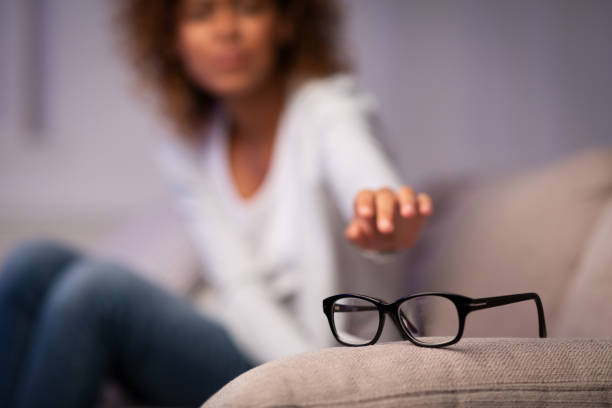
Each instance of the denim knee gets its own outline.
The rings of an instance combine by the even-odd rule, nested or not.
[[[48,280],[52,280],[56,274],[78,256],[77,251],[63,244],[48,239],[38,239],[36,240],[26,241],[10,252],[2,264],[0,271],[0,300],[11,300],[26,304],[35,297],[40,295],[40,289],[48,285]]]
[[[66,320],[72,318],[87,321],[92,321],[102,317],[105,322],[113,321],[114,317],[124,312],[122,306],[123,302],[129,297],[129,282],[132,277],[129,271],[114,263],[92,258],[83,258],[69,266],[65,274],[54,287],[45,303],[45,314],[50,314],[58,318]]]

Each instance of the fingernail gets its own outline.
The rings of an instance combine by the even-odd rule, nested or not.
[[[370,207],[366,206],[360,206],[359,209],[360,215],[364,216],[368,216],[372,214],[371,213]]]
[[[402,208],[402,215],[407,217],[413,215],[414,213],[414,206],[410,204],[405,204]]]
[[[392,229],[392,227],[391,222],[387,219],[380,219],[378,225],[379,223],[379,229],[382,230],[388,231]]]

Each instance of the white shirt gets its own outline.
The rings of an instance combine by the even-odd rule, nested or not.
[[[336,264],[329,221],[329,200],[336,203],[347,223],[352,216],[354,198],[361,189],[399,188],[402,183],[375,137],[371,121],[375,106],[372,98],[359,90],[352,76],[337,75],[327,78],[307,81],[291,93],[280,119],[270,166],[264,180],[255,195],[246,200],[241,198],[231,179],[226,122],[219,111],[206,131],[206,141],[202,151],[189,151],[177,142],[167,139],[159,149],[159,162],[176,198],[177,207],[186,220],[201,256],[205,278],[218,295],[214,313],[225,325],[236,342],[254,361],[259,363],[334,344],[322,308],[322,299],[336,293]]]
[[[231,229],[237,232],[235,238],[246,252],[244,253],[253,265],[253,272],[258,271],[279,299],[289,296],[295,291],[295,280],[291,272],[295,270],[295,265],[291,265],[296,259],[280,249],[275,241],[280,236],[273,230],[279,228],[278,223],[282,221],[280,215],[289,210],[284,195],[288,184],[292,183],[291,175],[286,162],[292,158],[286,153],[285,132],[280,131],[274,144],[271,162],[267,173],[262,184],[254,194],[246,200],[241,197],[232,180],[229,159],[228,123],[222,112],[218,112],[209,131],[208,142],[202,152],[203,169],[210,175],[215,187],[215,193],[230,216],[227,221],[231,224]]]

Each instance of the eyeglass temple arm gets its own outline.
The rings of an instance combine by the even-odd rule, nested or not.
[[[528,300],[534,300],[537,308],[539,328],[539,337],[544,338],[547,336],[544,313],[542,303],[540,297],[535,293],[521,293],[523,294],[507,295],[503,296],[472,299],[468,305],[469,311],[472,311],[489,308],[506,305]]]
[[[374,311],[372,310],[378,311],[378,308],[374,306],[345,305],[338,304],[334,304],[334,312],[343,312],[366,311]],[[420,331],[416,327],[404,313],[400,310],[401,317],[404,319],[409,328],[412,333],[417,333]],[[408,339],[408,336],[404,332],[400,330],[400,331],[405,339]]]

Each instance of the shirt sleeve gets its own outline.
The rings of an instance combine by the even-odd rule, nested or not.
[[[377,117],[374,99],[358,90],[353,82],[348,79],[343,79],[343,83],[336,84],[337,89],[323,101],[324,110],[321,114],[322,151],[321,158],[322,162],[323,178],[344,218],[347,223],[352,219],[354,210],[354,201],[359,191],[366,189],[376,190],[386,187],[396,191],[403,185],[400,175],[389,159],[376,135],[376,127]],[[396,251],[385,252],[362,250],[362,256],[379,263],[393,262],[397,256]]]
[[[324,180],[346,221],[352,220],[354,199],[361,189],[378,189],[386,187],[396,190],[402,186],[401,178],[389,159],[375,133],[376,114],[374,100],[357,89],[353,82],[346,79],[344,83],[336,84],[336,88],[322,103],[320,124],[322,141],[321,163]]]

